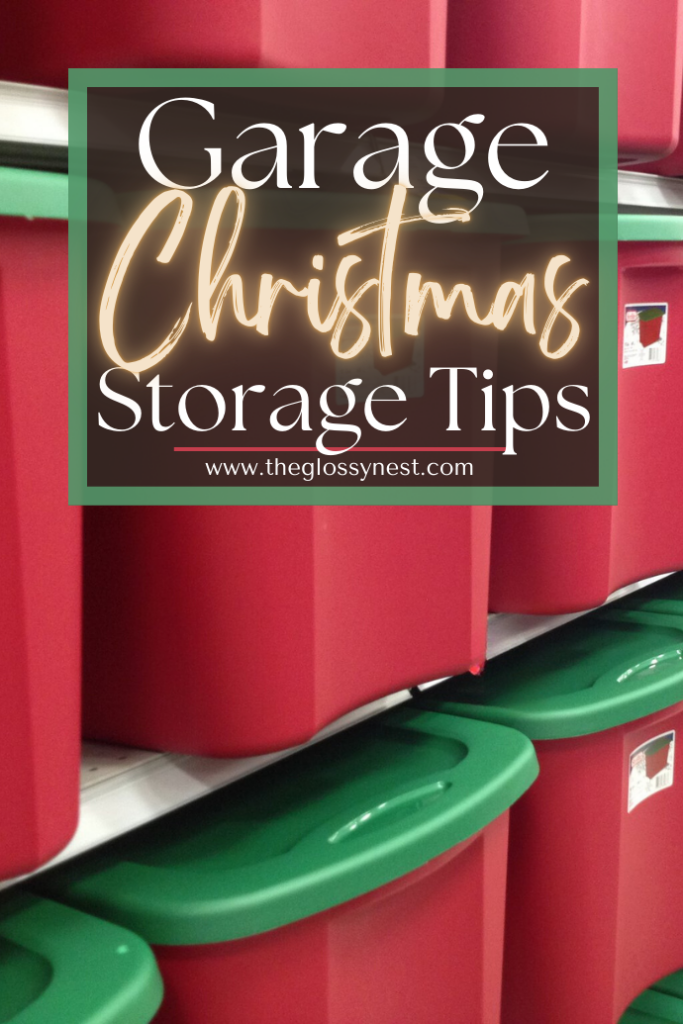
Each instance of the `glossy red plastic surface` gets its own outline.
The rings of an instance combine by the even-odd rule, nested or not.
[[[651,576],[683,568],[683,532],[680,528],[680,510],[683,505],[683,480],[675,455],[683,446],[683,422],[680,399],[683,379],[683,350],[678,342],[683,321],[683,246],[669,242],[632,242],[619,244],[619,350],[618,505],[614,507],[496,507],[493,517],[490,606],[493,611],[553,614],[599,606],[617,588]],[[622,367],[624,308],[627,303],[668,303],[668,332],[665,364]]]
[[[677,0],[627,0],[618,4],[608,0],[563,0],[548,4],[533,0],[479,0],[475,3],[452,1],[449,6],[447,63],[449,67],[502,68],[618,68],[619,108],[618,141],[620,160],[653,159],[671,152],[678,142],[683,64],[683,17]]]
[[[255,0],[199,0],[191,4],[177,0],[125,0],[116,4],[101,0],[91,0],[86,4],[76,4],[69,0],[56,0],[48,4],[4,4],[2,31],[0,35],[0,79],[67,88],[69,68],[126,67],[223,67],[256,65],[259,57],[259,2]]]
[[[508,822],[508,811],[475,836],[412,873],[369,894],[283,928],[233,942],[190,947],[154,946],[164,981],[166,996],[154,1024],[375,1024],[499,1024]]]
[[[649,173],[667,176],[679,176],[683,175],[683,134],[679,128],[679,143],[673,151],[668,155],[659,160],[636,165],[633,170],[644,173]]]
[[[335,507],[151,508],[87,508],[85,515],[84,731],[87,737],[167,750],[219,756],[242,756],[279,749],[305,741],[329,722],[353,708],[400,689],[466,669],[485,658],[490,508]]]
[[[3,31],[0,40],[0,79],[62,87],[68,86],[68,67],[225,67],[258,66],[304,67],[444,67],[448,0],[407,0],[398,4],[382,0],[337,0],[333,3],[303,4],[272,0],[202,0],[192,3],[173,0],[127,0],[117,5],[98,0],[79,6],[68,0],[36,6],[16,4],[3,15]]]
[[[81,509],[68,507],[67,480],[67,226],[62,222],[0,217],[0,556],[0,687],[2,694],[0,730],[0,879],[35,869],[67,843],[76,826],[78,809],[80,742],[79,700],[80,682],[80,623]]]
[[[403,0],[399,3],[388,0],[336,0],[332,3],[288,3],[281,0],[261,0],[263,58],[266,64],[300,67],[354,67],[358,68],[445,67],[448,0]]]
[[[511,810],[508,891],[502,1023],[508,1024],[597,1022],[615,1024],[626,1007],[643,989],[683,964],[683,845],[680,841],[680,823],[683,818],[683,784],[678,765],[674,764],[673,785],[656,792],[628,812],[629,757],[639,745],[669,730],[683,730],[683,703],[620,727],[581,738],[534,742],[540,765],[539,779]]]

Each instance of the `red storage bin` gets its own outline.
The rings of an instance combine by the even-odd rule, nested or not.
[[[613,507],[497,507],[493,516],[490,606],[494,611],[545,614],[568,612],[598,606],[615,590],[635,581],[683,567],[683,533],[679,511],[683,505],[683,479],[673,454],[683,447],[683,418],[679,409],[683,374],[683,351],[676,338],[683,316],[683,216],[634,215],[619,216],[619,350],[618,505]],[[646,332],[658,327],[660,337],[654,344]]]
[[[652,159],[669,154],[678,143],[683,65],[683,18],[677,0],[652,0],[648,3],[635,0],[618,4],[608,0],[574,0],[540,6],[533,0],[478,0],[477,4],[452,0],[448,13],[447,65],[451,67],[496,68],[617,68],[619,92],[618,149],[622,162]]]
[[[683,147],[679,144],[673,152],[668,156],[658,161],[645,163],[634,167],[633,170],[641,172],[667,176],[679,176],[683,175]]]
[[[0,40],[0,79],[66,88],[69,67],[234,67],[267,66],[298,67],[445,67],[447,0],[413,0],[397,5],[381,0],[366,4],[361,0],[341,0],[332,4],[290,4],[275,0],[201,0],[192,4],[182,0],[144,0],[113,6],[104,0],[93,0],[84,7],[67,0],[57,0],[39,7],[17,5],[3,17],[3,31]]]
[[[478,665],[485,661],[491,512],[490,507],[348,507],[92,507],[85,511],[84,732],[87,738],[211,756],[248,756],[300,744],[343,713],[396,691]],[[377,200],[337,195],[334,204],[288,201],[284,210],[277,194],[265,190],[254,205],[253,232],[264,231],[257,245],[269,254],[269,272],[284,276],[293,253],[321,252],[322,225],[362,223],[377,216]],[[521,236],[529,230],[523,210],[506,204],[485,204],[475,225],[456,225],[466,237],[441,239],[430,226],[414,231],[414,244],[425,261],[450,257],[452,271],[477,284],[500,265],[503,238]],[[418,338],[410,363],[387,377],[376,366],[370,345],[358,358],[357,369],[368,391],[390,379],[412,396],[422,394],[426,359],[424,338]],[[325,386],[348,378],[329,352],[329,362],[310,369]],[[429,325],[431,351],[452,352],[452,333],[437,322]],[[280,318],[280,329],[294,339],[306,337],[296,309]],[[463,325],[459,337],[462,353],[481,345],[476,327]]]
[[[79,717],[81,524],[80,509],[68,507],[67,476],[67,176],[0,167],[0,494],[0,673],[3,711],[0,715],[0,879],[30,871],[55,854],[69,841],[78,820],[80,725]]]
[[[490,507],[278,507],[90,508],[85,512],[84,733],[90,738],[168,750],[220,756],[245,756],[296,745],[347,711],[389,693],[484,663],[486,642]]]
[[[60,900],[127,926],[152,944],[164,979],[165,998],[155,1024],[499,1024],[507,845],[508,808],[532,783],[538,770],[531,742],[520,733],[489,724],[399,708],[297,754],[79,862],[40,877],[35,884]]]
[[[533,740],[540,766],[539,780],[511,811],[502,1024],[614,1024],[640,991],[683,964],[683,845],[680,840],[683,817],[683,787],[677,762],[683,725],[683,588],[679,577],[647,589],[631,601],[618,603],[493,660],[478,680],[458,679],[424,693],[419,706],[518,728]]]

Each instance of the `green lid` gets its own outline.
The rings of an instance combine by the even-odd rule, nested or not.
[[[683,1024],[683,971],[678,971],[653,985],[634,1001],[628,1009],[650,1015],[651,1019],[657,1022],[676,1022],[676,1024]],[[622,1019],[625,1024],[629,1024],[628,1020]]]
[[[674,214],[618,214],[618,241],[683,241],[683,216]]]
[[[148,1024],[159,1007],[163,993],[161,978],[151,950],[139,937],[117,926],[56,903],[21,892],[12,892],[0,902],[0,1024]]]
[[[665,1024],[671,1018],[664,1018],[640,1011],[640,1010],[630,1007],[619,1020],[618,1024]]]
[[[531,784],[538,771],[532,744],[519,733],[490,725],[401,707],[302,751],[171,815],[91,856],[36,878],[36,885],[50,894],[130,927],[155,944],[184,945],[220,942],[260,933],[309,916],[373,890],[412,871],[474,834],[504,812]]]
[[[480,718],[517,728],[536,741],[588,735],[641,718],[683,700],[683,602],[676,614],[656,615],[615,604],[577,620],[490,661],[481,677],[460,676],[425,692],[415,702],[423,708]]]
[[[68,179],[66,174],[11,167],[0,167],[0,216],[18,216],[33,218],[68,219]]]

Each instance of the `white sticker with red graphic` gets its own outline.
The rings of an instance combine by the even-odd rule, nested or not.
[[[634,750],[629,756],[628,812],[656,793],[673,785],[674,767],[675,730],[655,736]]]
[[[638,366],[664,364],[666,360],[666,349],[668,318],[668,303],[641,303],[639,304],[626,304],[625,309],[623,358],[623,368]]]

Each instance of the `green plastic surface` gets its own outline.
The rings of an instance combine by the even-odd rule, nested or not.
[[[672,214],[619,214],[618,221],[618,241],[683,241],[683,216]]]
[[[619,1024],[630,1024],[631,1020],[627,1013],[641,1014],[643,1020],[652,1021],[658,1024],[683,1024],[683,971],[679,971],[661,980],[640,995],[631,1005]],[[633,1024],[637,1024],[639,1018],[633,1016]]]
[[[421,712],[408,707],[396,709],[283,760],[176,813],[86,859],[35,879],[42,890],[132,928],[154,944],[184,945],[220,942],[260,933],[306,917],[373,890],[417,868],[479,831],[502,813],[529,787],[539,771],[533,747],[521,734],[484,723]]]
[[[490,661],[481,676],[460,676],[427,691],[415,700],[419,707],[452,714],[471,716],[517,728],[534,740],[560,739],[591,734],[641,718],[683,700],[683,587],[679,579],[664,593],[681,593],[681,600],[667,600],[665,613],[652,611],[652,601],[661,609],[661,600],[657,602],[657,584],[624,602],[616,602]]]
[[[618,1024],[666,1024],[667,1018],[663,1018],[658,1016],[654,1016],[649,1013],[645,1013],[637,1009],[629,1008],[619,1020]]]
[[[544,215],[529,215],[528,220],[529,238],[522,239],[520,244],[556,241],[583,241],[598,238],[598,222],[596,218],[583,214],[546,214]],[[637,214],[619,213],[617,226],[618,241],[683,241],[683,216],[675,214]],[[611,220],[606,226],[608,231],[613,229]]]
[[[0,167],[0,216],[18,216],[30,218],[67,219],[68,213],[68,179],[66,174],[41,171],[10,167]]]
[[[62,905],[21,892],[13,892],[0,901],[0,1024],[148,1024],[160,1006],[163,993],[161,978],[153,954],[145,942],[125,929]]]

